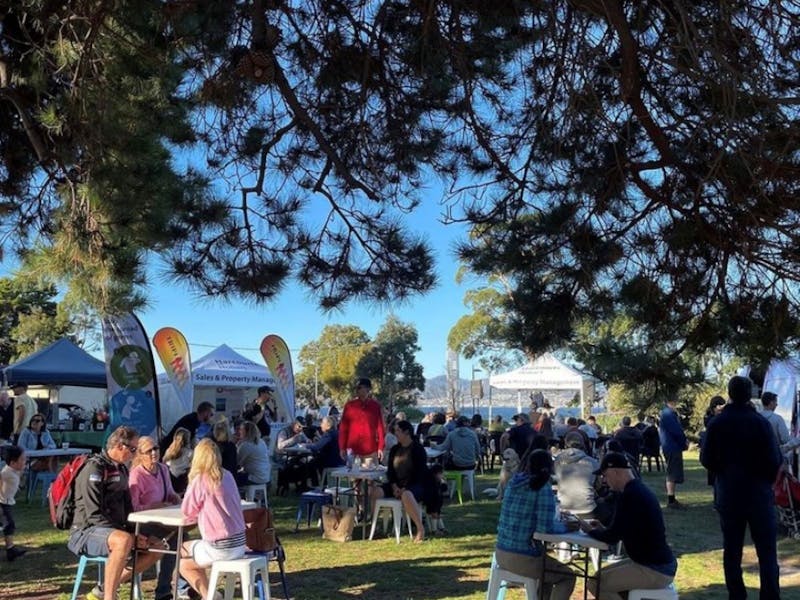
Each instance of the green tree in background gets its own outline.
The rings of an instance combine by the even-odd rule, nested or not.
[[[330,394],[340,405],[353,396],[356,377],[363,376],[358,370],[359,362],[369,349],[370,341],[368,334],[355,325],[328,325],[322,331],[319,338],[303,346],[300,350],[298,357],[301,368],[297,378],[312,384],[315,379],[325,387],[321,389]]]
[[[416,360],[416,354],[419,350],[417,329],[412,325],[402,322],[391,314],[377,333],[365,354],[361,358],[357,368],[359,373],[371,378],[375,395],[390,412],[402,407],[416,404],[418,392],[425,390],[425,380],[422,367]]]
[[[63,337],[69,337],[80,344],[75,335],[76,331],[74,319],[65,304],[56,302],[57,292],[53,286],[39,287],[23,279],[13,278],[0,278],[0,364],[8,364],[46,346]]]

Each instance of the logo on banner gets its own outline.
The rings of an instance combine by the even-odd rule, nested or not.
[[[115,382],[121,387],[145,388],[152,380],[153,374],[149,362],[149,353],[139,346],[129,345],[124,345],[115,349],[110,360],[110,371]]]

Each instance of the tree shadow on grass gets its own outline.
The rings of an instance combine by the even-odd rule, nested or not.
[[[449,566],[432,564],[430,557],[410,560],[392,560],[337,567],[308,569],[293,572],[290,582],[290,592],[293,598],[306,600],[345,599],[360,598],[365,599],[398,600],[449,598],[470,596],[486,589],[486,581],[472,580],[466,571]],[[271,587],[275,593],[272,597],[281,597],[278,577],[271,576]],[[439,581],[437,585],[430,584]]]

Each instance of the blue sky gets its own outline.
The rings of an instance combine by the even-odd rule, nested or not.
[[[438,285],[430,294],[385,308],[351,303],[341,311],[323,314],[302,287],[292,284],[272,303],[261,306],[240,302],[226,302],[197,297],[192,291],[178,284],[164,282],[155,271],[148,292],[150,308],[137,314],[151,338],[159,328],[169,326],[179,329],[189,341],[193,360],[224,343],[257,362],[262,362],[258,348],[263,336],[276,333],[286,341],[294,357],[303,345],[317,338],[327,324],[357,324],[371,337],[375,335],[389,314],[393,313],[402,321],[414,325],[418,331],[421,350],[416,357],[428,379],[445,373],[446,340],[449,330],[466,311],[462,298],[469,285],[456,285],[455,278],[458,265],[453,250],[454,243],[465,236],[466,230],[462,227],[442,224],[440,220],[442,209],[438,202],[442,190],[429,190],[430,194],[414,214],[407,216],[411,229],[427,238],[436,254]],[[460,376],[468,379],[472,364],[462,359],[460,363]]]

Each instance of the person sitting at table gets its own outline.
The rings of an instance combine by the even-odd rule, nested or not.
[[[418,542],[424,541],[425,531],[418,502],[423,502],[429,515],[438,520],[441,504],[441,497],[437,492],[432,476],[428,468],[426,452],[421,444],[415,439],[413,427],[408,421],[399,421],[394,428],[398,443],[389,454],[387,474],[387,483],[381,486],[373,486],[370,491],[373,513],[375,501],[385,497],[393,497],[401,500],[404,509],[418,529],[413,541]]]
[[[395,434],[396,423],[400,420],[395,417],[395,418],[390,419],[387,425],[386,430],[384,446],[384,459],[381,461],[384,466],[388,463],[388,455],[391,450],[397,443],[397,438]]]
[[[308,449],[314,453],[314,457],[309,464],[309,468],[321,473],[324,469],[340,467],[345,464],[339,453],[338,440],[338,433],[334,426],[334,420],[330,417],[324,417],[321,422],[321,427],[322,435],[314,442],[308,445]]]
[[[157,443],[150,436],[141,436],[138,441],[137,450],[132,462],[129,480],[130,494],[134,512],[179,504],[181,499],[172,486],[168,467],[159,461],[160,449]],[[155,591],[155,600],[172,600],[171,590],[172,576],[175,566],[175,556],[171,554],[164,554],[161,560]],[[144,535],[166,540],[171,550],[176,550],[173,528],[153,523],[141,525],[140,532]]]
[[[239,492],[233,474],[222,468],[220,451],[213,440],[205,439],[200,441],[195,450],[189,475],[189,483],[181,507],[182,515],[191,520],[196,520],[201,539],[185,542],[181,550],[180,573],[193,589],[203,598],[208,598],[208,577],[205,569],[215,561],[240,559],[246,552],[245,525]],[[251,423],[258,441],[262,443],[256,427]],[[222,595],[215,591],[214,600],[221,600]]]
[[[196,411],[183,416],[178,420],[167,435],[162,439],[160,444],[162,455],[166,460],[168,449],[173,442],[174,437],[179,429],[186,429],[189,433],[190,442],[194,442],[202,436],[197,437],[198,429],[203,425],[210,428],[210,422],[214,415],[214,407],[212,403],[205,401],[198,406]]]
[[[181,428],[174,432],[172,442],[167,448],[163,455],[163,459],[170,471],[170,475],[173,487],[177,493],[182,494],[185,490],[188,483],[188,473],[191,463],[193,453],[191,443],[191,434],[189,430]]]
[[[258,484],[269,484],[271,477],[271,465],[268,454],[268,450],[255,424],[250,421],[243,421],[239,426],[239,442],[237,448],[237,462],[238,470],[235,476],[235,480],[239,486]]]
[[[280,466],[278,481],[278,491],[286,490],[290,484],[294,483],[299,490],[307,490],[307,479],[311,477],[313,486],[317,485],[318,481],[316,472],[310,469],[306,461],[307,457],[290,454],[290,449],[295,448],[303,444],[308,444],[310,441],[303,432],[305,422],[302,417],[297,417],[293,422],[281,429],[276,440],[275,459]]]
[[[56,444],[47,428],[44,415],[40,413],[36,413],[31,418],[27,427],[21,432],[18,445],[26,450],[56,449]],[[48,457],[42,457],[31,461],[30,468],[33,471],[44,471],[55,472],[56,468],[56,456],[50,456]]]
[[[589,589],[598,600],[622,600],[625,592],[634,589],[659,589],[667,587],[673,580],[677,569],[677,562],[666,540],[665,527],[662,511],[658,500],[652,491],[634,474],[628,457],[623,453],[609,452],[604,457],[596,474],[601,475],[612,490],[618,493],[617,507],[610,525],[606,528],[593,521],[581,521],[581,529],[594,538],[609,544],[623,542],[628,557],[612,564],[602,567],[599,572],[600,592],[598,597],[597,581],[593,580],[588,583]]]
[[[238,469],[238,450],[236,444],[231,439],[229,423],[226,417],[214,424],[212,436],[220,451],[223,468],[235,475]]]
[[[303,430],[304,435],[308,438],[309,441],[314,441],[320,434],[320,428],[315,424],[315,420],[314,416],[311,412],[307,412],[304,418],[305,422]]]
[[[574,432],[570,432],[564,437],[565,449],[555,457],[554,466],[555,476],[558,483],[558,498],[561,510],[582,515],[593,515],[596,507],[596,496],[595,485],[598,477],[593,473],[600,467],[598,461],[586,453],[584,447],[584,439]]]
[[[551,483],[553,469],[551,456],[547,450],[538,449],[529,453],[527,459],[508,484],[504,493],[497,530],[495,558],[500,567],[513,573],[538,580],[544,591],[543,597],[552,600],[569,600],[575,585],[576,577],[566,565],[547,555],[542,559],[544,549],[541,542],[533,540],[533,533],[562,533],[567,530],[563,524],[555,520],[555,496]]]
[[[146,571],[161,558],[162,554],[145,551],[148,546],[164,547],[162,540],[141,535],[135,539],[128,518],[133,509],[127,464],[133,457],[137,450],[139,436],[135,429],[121,425],[108,436],[104,451],[88,458],[74,480],[75,513],[67,544],[69,550],[78,556],[107,557],[102,588],[98,586],[87,595],[87,600],[103,598],[116,600],[120,583],[130,580],[133,570],[125,567],[135,546],[139,553],[136,559],[136,573]]]
[[[464,415],[457,417],[456,428],[448,434],[444,441],[438,448],[444,452],[448,453],[445,462],[445,470],[474,470],[481,455],[481,449],[477,434],[469,427],[470,419]]]
[[[425,437],[425,445],[429,446],[431,442],[439,443],[443,442],[447,435],[446,424],[446,414],[437,411],[432,418],[432,425],[429,427]]]
[[[433,424],[433,418],[435,413],[431,412],[425,414],[420,422],[417,426],[416,435],[422,444],[428,434],[430,428]]]

